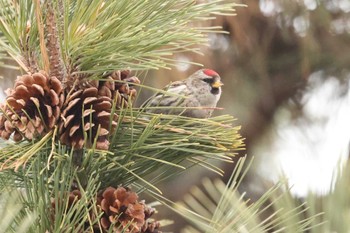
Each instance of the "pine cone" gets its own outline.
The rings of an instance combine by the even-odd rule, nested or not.
[[[129,71],[117,71],[100,81],[96,80],[87,82],[82,82],[69,93],[63,108],[62,115],[63,121],[59,123],[60,139],[63,144],[72,146],[76,149],[80,149],[84,147],[91,147],[97,137],[96,149],[108,150],[109,145],[108,135],[112,134],[117,124],[118,115],[112,112],[113,106],[117,109],[123,108],[136,96],[136,92],[131,83],[141,83],[137,77],[128,77]],[[125,81],[129,83],[120,83],[117,81]],[[87,138],[84,138],[84,133]]]
[[[0,117],[0,136],[5,139],[9,139],[10,135],[14,132],[13,140],[20,141],[24,137],[29,140],[45,134],[53,128],[56,124],[60,115],[62,104],[64,100],[62,84],[55,76],[49,77],[44,71],[40,71],[33,74],[26,74],[17,78],[14,88],[7,90],[7,104],[0,107],[3,114]]]
[[[131,191],[127,188],[119,187],[116,189],[112,187],[108,187],[98,198],[98,204],[101,208],[104,214],[101,218],[101,224],[103,228],[107,231],[113,223],[114,225],[114,232],[118,232],[123,229],[125,232],[136,233],[141,232],[142,228],[145,223],[145,207],[144,203],[137,201],[138,197],[136,193]]]
[[[56,208],[67,208],[66,211],[66,212],[71,208],[72,208],[75,203],[80,200],[82,196],[80,190],[76,189],[69,193],[67,207],[66,204],[60,199],[57,200],[53,199],[51,201],[51,208],[52,206],[51,215],[51,220],[54,221],[55,221],[55,216]],[[57,204],[58,206],[55,205]]]
[[[130,70],[125,70],[121,71],[115,71],[107,78],[110,80],[114,80],[115,82],[115,88],[116,92],[114,94],[117,100],[117,105],[118,107],[127,106],[129,101],[133,101],[137,94],[137,92],[133,84],[140,84],[140,81],[136,76],[128,77],[130,73]],[[124,82],[119,82],[122,81]],[[122,83],[125,82],[127,83]]]
[[[145,222],[141,229],[141,233],[161,233],[161,231],[159,231],[160,225],[161,224],[157,221],[151,220],[150,217],[155,213],[155,209],[146,205],[144,201],[142,201],[140,202],[144,205],[145,209],[144,214],[145,212]]]
[[[80,190],[77,189],[73,190],[73,191],[69,193],[68,200],[68,209],[72,207],[74,203],[81,199],[82,196]],[[52,200],[51,203],[52,208],[54,209],[56,208],[56,204],[55,200]],[[61,205],[65,206],[65,203],[62,203],[59,199],[58,204],[63,204]]]
[[[155,209],[145,205],[145,201],[138,201],[138,197],[136,193],[131,191],[129,188],[119,187],[117,188],[109,187],[97,194],[97,205],[103,213],[100,219],[101,230],[98,224],[94,225],[93,228],[95,233],[101,232],[108,232],[112,224],[113,226],[113,233],[127,232],[130,233],[162,233],[159,231],[160,223],[149,218],[155,213]],[[74,204],[82,198],[81,190],[75,189],[69,193],[68,199],[68,203],[64,203],[60,200],[53,199],[51,202],[52,209],[51,216],[52,221],[55,221],[55,210],[58,204],[62,208],[67,208],[66,211],[73,207]],[[90,218],[94,220],[98,216],[92,210],[90,213]],[[86,229],[90,228],[90,223],[86,221],[85,225]]]
[[[69,93],[64,104],[62,114],[62,120],[59,124],[60,139],[63,144],[69,145],[77,149],[81,149],[86,142],[88,144],[84,146],[91,147],[93,144],[96,137],[97,139],[96,148],[107,150],[109,145],[108,136],[111,130],[116,126],[117,114],[112,115],[111,111],[113,103],[112,98],[112,94],[109,82],[105,82],[101,86],[97,80],[95,81],[91,81],[80,85]],[[87,140],[83,139],[86,134]]]

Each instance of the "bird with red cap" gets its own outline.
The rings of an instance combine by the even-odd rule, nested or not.
[[[184,80],[171,83],[164,88],[164,92],[157,93],[148,99],[142,106],[142,107],[146,112],[158,114],[165,114],[180,115],[197,118],[207,118],[211,116],[213,111],[216,107],[222,93],[221,87],[223,84],[218,73],[210,69],[201,69],[196,72]]]

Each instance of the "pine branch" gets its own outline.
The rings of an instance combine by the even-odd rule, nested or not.
[[[220,174],[223,172],[215,165],[215,161],[231,162],[232,157],[243,147],[242,139],[238,133],[239,127],[235,127],[231,125],[234,120],[231,116],[225,116],[209,119],[195,119],[178,116],[158,116],[149,121],[144,119],[145,115],[138,112],[126,111],[123,113],[119,113],[121,121],[111,141],[111,145],[110,150],[115,156],[106,155],[106,165],[102,166],[101,177],[113,177],[117,180],[123,180],[123,183],[129,184],[136,181],[145,183],[147,182],[137,177],[142,177],[147,180],[148,175],[156,176],[156,180],[151,183],[157,183],[165,179],[169,178],[168,174],[175,175],[194,165],[200,165]],[[114,173],[113,170],[103,169],[104,166],[109,167],[115,162],[118,173]]]
[[[69,19],[75,19],[69,22],[66,29],[68,42],[65,53],[69,54],[72,63],[71,67],[76,67],[76,73],[100,74],[107,71],[129,68],[135,70],[166,67],[174,61],[168,56],[181,51],[197,51],[198,45],[207,43],[204,33],[217,31],[215,27],[211,28],[192,27],[188,25],[197,21],[208,20],[208,15],[212,13],[229,13],[233,15],[236,4],[218,0],[196,4],[192,0],[170,1],[159,0],[151,1],[112,1],[108,2],[100,1],[87,2],[82,0],[74,2]]]
[[[32,72],[36,70],[36,59],[37,59],[35,51],[37,47],[37,39],[36,41],[37,33],[36,26],[31,25],[31,21],[32,23],[35,16],[32,3],[28,4],[25,0],[11,3],[7,0],[1,0],[0,3],[0,30],[3,35],[0,39],[0,46],[5,53],[15,61],[16,61],[23,70]]]
[[[138,70],[166,68],[175,61],[169,57],[173,54],[185,51],[200,53],[199,45],[207,44],[206,32],[223,32],[217,27],[201,27],[199,22],[213,19],[214,14],[235,15],[235,8],[242,5],[222,0],[209,1],[198,4],[191,0],[172,1],[168,0],[141,1],[104,1],[100,0],[92,1],[77,0],[71,1],[54,1],[48,12],[44,12],[38,1],[19,0],[10,5],[7,0],[0,0],[2,20],[0,22],[0,28],[8,41],[2,41],[3,48],[27,71],[34,72],[40,69],[48,70],[51,62],[52,69],[62,72],[58,67],[67,67],[69,75],[76,77],[79,74],[88,74],[94,76],[101,76],[106,72],[117,70],[129,69]],[[53,25],[48,25],[48,34],[44,34],[43,25],[45,19]],[[52,55],[47,55],[46,48],[47,47]],[[58,55],[62,53],[61,62]],[[49,44],[45,46],[45,39]],[[41,51],[40,57],[37,52]]]
[[[155,185],[161,181],[177,174],[195,165],[200,165],[222,175],[222,170],[217,167],[214,162],[231,162],[232,158],[244,145],[238,132],[239,128],[231,125],[234,120],[231,116],[223,116],[210,119],[195,119],[178,116],[157,116],[150,121],[145,119],[145,115],[137,110],[127,109],[118,112],[119,118],[118,127],[109,140],[111,143],[109,151],[102,151],[94,149],[84,149],[82,153],[84,160],[81,165],[87,175],[99,171],[102,187],[118,184],[129,185],[135,182],[144,183],[147,187],[158,190]],[[48,134],[37,142],[16,144],[10,143],[2,148],[0,155],[1,170],[13,169],[17,170],[23,166],[27,166],[41,154],[46,154],[48,164],[59,158],[58,148],[56,131]],[[154,180],[146,181],[151,174]]]
[[[46,32],[48,53],[50,61],[50,71],[49,75],[54,76],[63,82],[65,81],[65,70],[63,65],[63,61],[61,56],[60,39],[59,32],[58,28],[59,26],[56,19],[60,17],[55,14],[62,14],[62,12],[58,12],[54,10],[53,2],[49,2],[46,4],[47,8],[46,23],[46,28],[44,28],[48,31]],[[58,10],[64,10],[62,9],[58,8],[60,9]]]
[[[21,188],[25,194],[21,200],[27,210],[37,212],[41,223],[30,226],[29,232],[75,232],[92,231],[96,226],[101,231],[105,230],[126,232],[134,227],[141,228],[146,233],[149,226],[157,229],[158,223],[147,224],[146,204],[135,202],[135,192],[123,191],[133,198],[123,206],[113,206],[113,214],[99,198],[108,199],[99,193],[109,186],[141,185],[140,190],[154,190],[161,193],[156,184],[198,164],[220,175],[223,171],[211,162],[231,162],[232,158],[243,145],[237,127],[232,126],[233,117],[225,116],[209,119],[195,119],[178,116],[162,116],[146,114],[139,110],[131,108],[131,100],[136,94],[136,90],[131,86],[139,83],[138,77],[128,77],[129,71],[118,71],[129,67],[137,70],[166,67],[174,61],[166,56],[183,51],[199,52],[198,45],[206,43],[205,33],[213,31],[219,32],[217,27],[192,27],[198,22],[211,19],[210,14],[233,14],[235,4],[220,0],[198,4],[191,0],[169,1],[165,0],[143,1],[126,0],[118,1],[87,1],[83,0],[63,1],[59,0],[48,3],[46,12],[40,1],[18,0],[11,4],[6,0],[0,0],[0,29],[4,36],[0,41],[3,49],[28,73],[43,69],[51,74],[49,76],[43,72],[23,75],[16,82],[7,99],[7,104],[1,107],[1,136],[7,140],[11,138],[17,142],[8,141],[0,150],[0,190],[9,186]],[[66,74],[70,79],[71,85],[61,86]],[[97,79],[78,82],[78,78],[87,76]],[[136,210],[125,211],[129,204],[136,205]],[[117,193],[113,193],[113,198],[123,202]],[[127,219],[119,220],[125,214]],[[60,80],[51,76],[56,75]]]
[[[222,233],[227,232],[279,232],[304,232],[311,229],[319,229],[312,223],[318,220],[323,215],[319,213],[307,214],[309,206],[305,203],[297,204],[290,194],[288,190],[282,191],[282,183],[276,185],[270,189],[261,197],[257,201],[253,202],[245,199],[245,194],[239,194],[237,188],[242,180],[248,168],[244,171],[242,170],[245,159],[240,159],[234,171],[228,184],[226,186],[221,180],[212,181],[208,179],[204,179],[202,183],[204,188],[202,190],[196,187],[192,189],[191,193],[185,196],[184,202],[175,205],[176,211],[180,213],[193,223],[193,227],[188,227],[182,232],[218,232]],[[274,211],[269,214],[270,209],[274,207]],[[260,217],[265,215],[268,215],[264,220]],[[289,201],[289,205],[285,205],[285,201]]]
[[[75,154],[71,151],[67,151],[65,147],[58,146],[55,154],[47,165],[48,150],[43,150],[24,167],[15,172],[11,170],[2,171],[0,174],[0,190],[5,189],[8,185],[13,186],[14,182],[22,190],[23,196],[21,201],[27,210],[35,211],[38,215],[38,219],[26,232],[85,232],[114,232],[117,228],[122,232],[128,232],[135,227],[142,228],[142,232],[147,232],[148,227],[154,228],[158,228],[159,224],[149,217],[155,212],[151,207],[146,205],[144,201],[136,201],[137,194],[122,187],[118,188],[118,183],[113,186],[117,188],[109,188],[109,190],[118,190],[122,195],[112,193],[106,189],[100,189],[101,182],[98,172],[94,172],[87,174],[83,168],[74,164]],[[117,202],[108,203],[110,198],[118,199],[120,206],[120,210],[116,205]],[[112,205],[114,212],[110,212],[106,205]],[[137,223],[133,222],[133,217],[138,218]],[[109,227],[106,221],[110,221],[112,223]],[[145,213],[140,215],[140,208]],[[136,207],[130,209],[130,205]],[[100,220],[103,216],[104,221]],[[16,180],[12,179],[17,176]]]

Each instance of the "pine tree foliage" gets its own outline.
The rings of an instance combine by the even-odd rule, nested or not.
[[[204,179],[202,183],[202,188],[197,187],[193,187],[190,193],[185,196],[183,202],[174,205],[176,209],[193,224],[184,228],[182,232],[310,232],[314,233],[323,232],[348,232],[350,228],[348,219],[350,210],[348,193],[350,166],[349,162],[340,165],[337,173],[334,177],[331,192],[322,195],[310,193],[304,198],[299,198],[292,195],[288,183],[284,181],[276,185],[266,192],[264,196],[253,202],[245,198],[245,193],[240,194],[237,190],[241,180],[244,178],[245,171],[242,171],[242,166],[246,159],[242,159],[233,173],[229,184],[225,185],[221,180],[214,180]]]
[[[141,70],[163,68],[174,62],[166,56],[183,51],[199,52],[197,46],[206,43],[206,32],[219,31],[217,27],[202,28],[198,22],[211,19],[213,14],[233,14],[236,4],[219,0],[198,4],[194,1],[87,1],[83,0],[67,1],[37,1],[20,0],[16,1],[0,0],[0,29],[3,35],[0,44],[4,52],[17,63],[25,74],[17,79],[15,87],[8,92],[7,101],[1,106],[1,137],[8,140],[1,143],[0,160],[0,189],[3,193],[11,187],[20,190],[21,202],[25,211],[37,213],[38,217],[26,232],[130,232],[152,232],[158,229],[159,224],[150,218],[153,212],[144,202],[137,200],[138,196],[133,192],[120,193],[118,188],[112,195],[121,205],[111,205],[111,209],[104,209],[108,195],[101,197],[109,187],[139,187],[138,192],[147,191],[162,193],[157,187],[158,183],[198,164],[221,175],[223,171],[211,162],[218,161],[231,162],[233,156],[244,145],[231,116],[224,116],[208,119],[194,119],[178,116],[149,115],[132,106],[132,99],[128,97],[130,88],[121,77],[109,78],[117,70]],[[81,126],[84,130],[82,135],[85,142],[71,145],[62,140],[62,124],[67,127],[73,115],[82,116],[82,124],[73,124],[69,132],[71,137]],[[96,121],[93,114],[98,110],[110,122],[109,127],[98,125],[94,128]],[[106,147],[100,149],[99,138],[108,138]],[[79,111],[72,115],[67,114],[73,106]],[[60,93],[54,91],[57,82],[62,86]],[[54,115],[48,129],[46,119]],[[108,224],[102,222],[102,216],[109,220]],[[54,105],[44,101],[48,98]],[[119,100],[122,94],[125,101]],[[95,100],[95,105],[88,105]]]
[[[81,0],[67,1],[55,0],[52,6],[56,20],[61,22],[57,25],[57,30],[60,35],[59,42],[61,46],[62,58],[68,73],[89,73],[96,76],[105,72],[128,68],[133,70],[163,68],[173,63],[169,56],[176,52],[190,51],[199,53],[198,45],[207,43],[206,32],[220,32],[220,27],[199,27],[199,22],[211,19],[216,14],[234,14],[234,7],[239,5],[229,1],[218,0],[212,1],[204,1],[197,5],[195,1],[184,0],[176,1],[159,0],[149,1],[125,1]],[[42,5],[38,6],[41,1],[31,1],[23,0],[15,1],[13,5],[7,0],[0,0],[3,18],[0,28],[6,39],[0,41],[1,46],[24,68],[28,68],[33,65],[33,60],[43,65],[47,62],[42,55],[47,52],[39,47],[46,47],[39,39],[45,19],[45,14],[38,14],[38,10],[44,12],[46,8]],[[41,16],[37,22],[36,15]]]
[[[29,209],[24,209],[21,203],[20,198],[18,191],[14,190],[8,190],[8,192],[1,195],[0,200],[1,200],[0,205],[1,210],[0,213],[0,221],[1,231],[4,232],[23,233],[28,232],[28,228],[33,224],[36,219],[37,215],[34,213],[27,210]]]
[[[306,232],[311,229],[318,233],[322,222],[322,213],[310,211],[311,207],[306,202],[300,203],[294,198],[288,190],[283,190],[284,184],[280,183],[271,188],[261,197],[257,200],[253,202],[246,198],[246,193],[240,194],[237,189],[245,175],[249,166],[244,170],[242,169],[246,158],[241,158],[231,176],[230,182],[226,185],[220,180],[212,181],[208,179],[204,179],[202,183],[203,189],[196,187],[192,188],[191,193],[186,195],[183,202],[175,205],[175,208],[182,214],[187,217],[189,221],[194,225],[186,227],[182,232],[213,232],[227,233],[238,232]]]
[[[152,219],[151,208],[138,199],[137,193],[147,192],[164,204],[171,203],[161,193],[157,184],[194,166],[201,166],[220,175],[224,172],[214,162],[231,162],[237,151],[242,149],[243,142],[232,116],[220,116],[208,119],[195,119],[179,116],[148,114],[132,106],[132,99],[128,92],[123,93],[119,83],[128,83],[122,79],[107,79],[115,72],[168,68],[174,62],[169,55],[185,51],[200,53],[199,46],[207,43],[206,32],[221,32],[219,27],[202,27],[200,22],[212,19],[216,15],[224,14],[233,15],[238,4],[224,0],[205,1],[181,0],[177,1],[165,0],[142,1],[134,0],[107,1],[97,0],[56,0],[52,1],[28,0],[0,0],[0,57],[2,61],[10,58],[16,62],[24,74],[16,83],[6,102],[1,107],[1,136],[7,140],[0,143],[0,193],[18,193],[15,206],[11,206],[12,201],[3,202],[13,211],[2,211],[7,217],[1,223],[2,228],[14,232],[158,232],[158,221]],[[188,203],[188,209],[179,211],[202,230],[210,232],[231,232],[235,230],[246,232],[262,232],[267,229],[287,229],[292,225],[286,222],[291,216],[282,215],[274,219],[278,212],[267,219],[267,223],[258,221],[261,208],[277,189],[272,189],[256,203],[249,204],[235,191],[239,182],[237,175],[242,167],[240,162],[227,189],[222,183],[205,183],[212,195],[209,199],[201,192],[196,193],[205,202],[198,204]],[[82,116],[69,130],[70,137],[81,127],[83,142],[79,147],[65,143],[61,139],[62,132],[58,125],[67,126],[75,115]],[[44,115],[52,116],[52,112],[61,112],[44,135],[39,134],[30,138],[13,136],[24,132],[23,127],[32,134],[45,120]],[[109,120],[109,127],[95,124],[94,114],[99,111],[101,117]],[[296,222],[299,231],[309,227],[314,216]],[[62,95],[55,94],[52,87],[54,76],[62,85]],[[107,203],[108,195],[103,196],[110,185],[116,190],[111,195],[116,203]],[[289,211],[292,216],[301,214],[304,210],[297,206]],[[32,73],[46,73],[47,79],[30,78]],[[54,107],[44,102],[42,96],[50,95]],[[100,138],[107,139],[105,148],[98,147]],[[72,115],[64,116],[73,106],[78,110]],[[134,187],[134,192],[124,188],[119,193],[116,187]],[[131,85],[152,89],[136,82]],[[22,123],[21,127],[12,125],[14,121]],[[108,224],[101,222],[103,218],[108,220]],[[28,107],[24,112],[20,105]]]
[[[311,229],[311,233],[324,232],[350,232],[350,224],[347,220],[349,219],[350,209],[349,191],[350,187],[349,185],[350,169],[350,164],[348,160],[346,163],[340,164],[334,177],[331,187],[331,192],[325,195],[319,195],[310,193],[306,199],[309,204],[310,208],[309,214],[313,214],[319,212],[324,212],[321,219],[315,220],[313,222],[314,225],[324,222],[318,229]]]

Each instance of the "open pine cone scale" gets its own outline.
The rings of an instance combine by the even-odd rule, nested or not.
[[[96,80],[82,81],[71,90],[66,99],[61,116],[63,121],[59,123],[60,140],[64,144],[69,145],[77,149],[85,147],[92,147],[96,140],[96,148],[99,149],[107,150],[109,146],[109,137],[114,131],[117,125],[118,115],[114,112],[114,108],[119,109],[126,107],[136,94],[136,90],[129,86],[128,81],[125,83],[118,83],[119,79],[123,81],[128,80],[135,83],[140,83],[137,77],[127,78],[129,71],[116,71],[100,80]]]
[[[109,97],[99,95],[98,85],[92,84],[84,89],[78,89],[69,95],[63,108],[62,117],[62,121],[59,125],[59,130],[61,134],[60,139],[62,143],[73,146],[75,148],[81,149],[87,142],[90,148],[97,136],[97,143],[96,147],[99,149],[108,149],[109,143],[106,137],[103,137],[109,133],[109,129],[111,102],[112,101]],[[108,118],[103,116],[108,115]],[[117,115],[113,117],[116,119]]]
[[[50,77],[43,71],[32,74],[26,74],[17,78],[14,88],[6,91],[8,96],[6,100],[7,104],[0,107],[3,113],[0,117],[0,136],[5,139],[9,139],[10,135],[14,133],[13,139],[16,141],[20,141],[24,137],[29,140],[42,135],[51,130],[56,124],[59,119],[61,109],[64,99],[62,83],[54,76]]]
[[[120,109],[127,106],[133,100],[136,95],[136,91],[132,85],[140,83],[139,79],[135,76],[129,77],[130,71],[115,71],[100,80],[91,80],[83,79],[77,82],[78,79],[73,78],[63,86],[61,81],[54,76],[50,76],[42,70],[33,74],[26,74],[19,77],[16,81],[14,88],[7,90],[7,103],[0,106],[2,113],[0,116],[0,136],[8,141],[12,134],[15,141],[19,141],[23,139],[31,140],[38,137],[41,137],[58,125],[59,140],[64,144],[79,149],[86,147],[90,148],[94,146],[98,149],[108,150],[109,144],[109,135],[112,135],[117,125],[118,116],[113,109]],[[78,83],[75,85],[68,85],[68,83]]]
[[[144,201],[139,201],[137,194],[126,187],[117,187],[119,188],[108,187],[102,192],[98,195],[98,199],[97,203],[100,207],[103,212],[100,222],[106,233],[113,225],[113,232],[147,233],[160,233],[159,229],[160,225],[159,222],[149,219],[154,214],[155,210],[152,208],[146,205]]]

